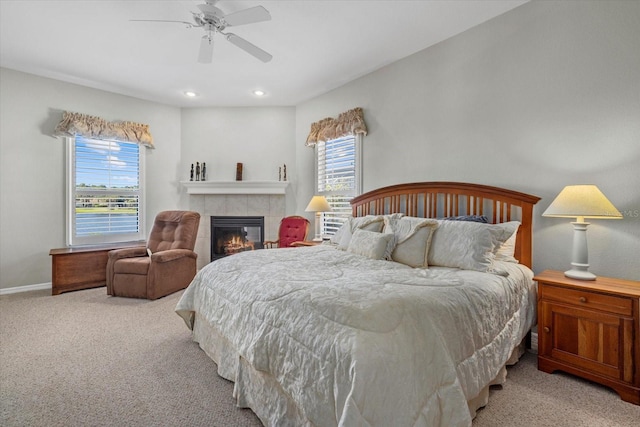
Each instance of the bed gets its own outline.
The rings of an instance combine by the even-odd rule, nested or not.
[[[238,406],[252,408],[265,426],[470,426],[477,409],[487,404],[489,386],[505,382],[507,365],[516,362],[522,353],[528,332],[535,323],[536,290],[531,265],[532,210],[539,197],[485,185],[445,182],[427,182],[395,185],[366,193],[352,200],[353,216],[327,244],[291,249],[274,249],[245,252],[217,260],[200,270],[179,301],[175,309],[192,331],[193,338],[217,364],[219,375],[234,382],[234,396]]]

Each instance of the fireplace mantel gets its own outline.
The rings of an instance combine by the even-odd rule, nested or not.
[[[290,181],[181,181],[181,183],[186,189],[188,194],[219,194],[284,194]]]

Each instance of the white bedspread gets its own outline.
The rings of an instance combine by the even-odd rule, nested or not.
[[[178,303],[176,311],[192,329],[195,318],[205,320],[242,360],[277,383],[280,392],[296,405],[296,410],[313,426],[470,426],[471,418],[467,405],[498,373],[532,325],[535,315],[535,290],[530,269],[513,263],[500,263],[509,273],[509,277],[446,268],[414,269],[388,261],[376,261],[326,246],[265,250],[240,253],[211,263],[199,272]],[[265,425],[286,425],[285,411],[277,408],[254,408]]]

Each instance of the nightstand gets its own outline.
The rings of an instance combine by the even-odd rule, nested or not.
[[[624,401],[640,405],[640,282],[602,277],[592,281],[575,280],[564,276],[560,271],[547,270],[534,277],[538,284],[538,369],[551,374],[554,370],[561,370],[607,386],[615,390]]]

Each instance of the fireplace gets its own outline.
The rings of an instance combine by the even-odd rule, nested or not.
[[[233,254],[250,250],[263,249],[264,233],[264,217],[252,216],[211,216],[211,261]]]

